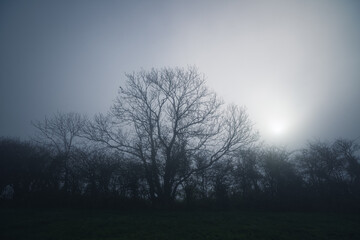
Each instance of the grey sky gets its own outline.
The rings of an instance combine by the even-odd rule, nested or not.
[[[360,134],[360,1],[111,1],[45,1],[0,1],[0,136],[17,136],[25,138],[32,133],[31,120],[40,119],[57,111],[74,111],[91,115],[98,112],[106,112],[111,105],[124,78],[124,73],[155,67],[196,65],[207,77],[208,85],[228,102],[247,106],[250,116],[268,144],[287,144],[291,147],[298,146],[307,140],[317,138],[330,140],[336,137],[357,138]],[[282,133],[274,133],[274,125],[280,125]]]

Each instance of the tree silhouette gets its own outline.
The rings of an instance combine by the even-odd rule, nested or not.
[[[225,107],[223,103],[214,92],[210,91],[205,85],[205,79],[196,69],[191,67],[187,69],[174,68],[154,69],[149,72],[143,71],[126,75],[127,79],[126,84],[120,91],[115,103],[108,115],[98,115],[93,122],[89,123],[86,132],[88,138],[101,142],[123,153],[130,158],[136,159],[141,162],[145,171],[151,199],[154,203],[170,204],[175,198],[179,187],[196,172],[209,167],[222,158],[256,141],[257,135],[253,132],[252,125],[244,108],[233,106]],[[201,167],[196,167],[195,161],[200,155],[205,161]]]
[[[74,148],[75,142],[79,139],[82,128],[85,123],[85,118],[77,113],[64,113],[58,112],[50,118],[46,117],[43,121],[37,121],[32,124],[38,130],[35,138],[33,139],[37,142],[51,150],[55,153],[56,157],[56,162],[58,162],[63,172],[63,190],[68,192],[70,181],[71,173],[70,160],[71,154]]]

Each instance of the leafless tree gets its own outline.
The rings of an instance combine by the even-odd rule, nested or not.
[[[180,185],[193,174],[209,167],[222,158],[257,140],[257,134],[253,131],[252,126],[245,109],[233,105],[226,107],[216,94],[206,87],[204,76],[192,67],[187,69],[173,68],[155,69],[149,72],[143,71],[126,75],[127,79],[125,87],[119,89],[119,94],[109,114],[96,116],[93,122],[88,124],[85,132],[88,138],[100,142],[125,154],[129,157],[141,161],[146,173],[150,196],[153,201],[165,204],[171,203],[175,199],[177,191]],[[199,168],[196,162],[198,158],[207,160]]]
[[[38,130],[36,136],[34,140],[45,145],[50,148],[55,150],[58,154],[62,154],[68,156],[72,149],[76,140],[80,135],[81,130],[85,123],[85,117],[84,117],[77,113],[65,113],[57,112],[51,117],[45,117],[44,121],[39,121],[33,122],[33,126]]]
[[[33,126],[37,129],[37,133],[34,140],[42,145],[55,152],[56,158],[60,163],[62,170],[63,168],[64,182],[63,189],[66,190],[68,186],[69,182],[69,177],[70,171],[69,160],[71,156],[71,153],[74,147],[74,143],[79,139],[81,130],[85,123],[86,118],[77,113],[65,113],[57,112],[51,118],[45,117],[44,121],[39,121],[33,122]]]

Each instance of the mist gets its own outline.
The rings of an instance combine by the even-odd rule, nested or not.
[[[34,1],[2,1],[0,8],[0,75],[0,135],[26,139],[34,132],[30,122],[58,111],[69,112],[79,112],[90,116],[99,112],[107,112],[125,78],[125,73],[162,67],[183,67],[196,65],[205,75],[208,85],[226,101],[245,106],[265,142],[276,145],[288,145],[292,148],[301,146],[309,139],[333,139],[339,136],[354,139],[360,136],[360,112],[358,108],[360,84],[359,77],[360,53],[359,3],[355,1],[195,1],[151,1],[107,1],[103,2],[91,1],[64,2]],[[281,134],[275,130],[281,128]]]

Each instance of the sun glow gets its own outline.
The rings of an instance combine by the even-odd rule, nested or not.
[[[286,131],[286,125],[283,121],[279,120],[275,120],[277,121],[272,121],[270,124],[270,129],[272,133],[272,134],[277,135],[283,135]]]

